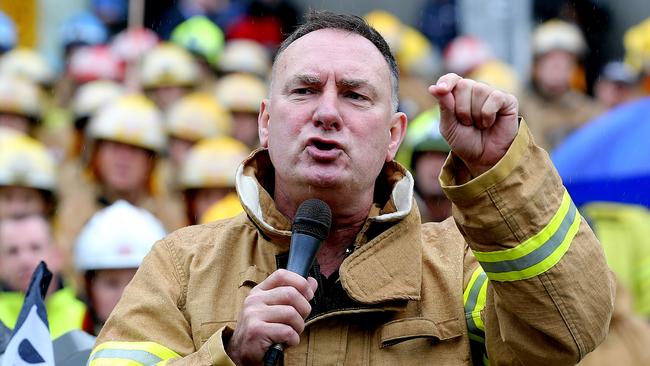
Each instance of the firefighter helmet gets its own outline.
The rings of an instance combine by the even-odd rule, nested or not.
[[[114,141],[136,146],[160,153],[166,148],[166,141],[161,114],[153,102],[141,94],[132,94],[119,97],[96,113],[91,120],[86,132],[91,140],[105,140]]]
[[[251,74],[238,73],[234,73],[225,76],[217,81],[215,89],[216,97],[226,108],[232,112],[247,112],[258,113],[262,99],[266,97],[268,90],[266,83]]]
[[[244,144],[230,137],[223,136],[215,139],[208,139],[201,141],[192,147],[188,153],[183,165],[180,177],[180,184],[184,190],[203,188],[226,188],[235,186],[235,176],[237,169],[242,161],[249,155],[250,151]]]
[[[207,93],[201,92],[194,92],[182,98],[170,106],[167,116],[167,130],[169,135],[192,141],[197,141],[201,139],[231,134],[232,126],[232,119],[229,112],[222,106],[217,101],[215,97]]]
[[[195,86],[199,81],[199,71],[198,66],[190,53],[181,47],[170,43],[164,43],[159,45],[146,54],[142,62],[141,69],[141,79],[143,87],[147,89],[170,86]]]
[[[81,231],[75,244],[74,251],[75,268],[80,272],[91,270],[133,268],[138,268],[140,264],[155,242],[163,238],[166,232],[161,222],[146,210],[132,205],[124,200],[119,200],[94,214]]]

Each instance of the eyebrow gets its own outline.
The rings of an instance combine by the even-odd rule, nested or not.
[[[376,96],[377,92],[376,88],[372,85],[365,79],[344,79],[337,82],[337,87],[345,89],[351,89],[366,88],[372,96]],[[299,74],[292,78],[287,85],[293,85],[297,83],[306,85],[315,86],[322,85],[322,81],[321,78],[315,75],[305,74]]]

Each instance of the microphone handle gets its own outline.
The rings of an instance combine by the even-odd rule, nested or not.
[[[291,240],[289,258],[287,268],[290,271],[298,274],[306,278],[315,258],[317,252],[321,244],[320,240],[310,235],[298,232],[293,232]],[[264,359],[264,366],[274,366],[282,364],[284,345],[275,343],[269,348],[265,354]]]

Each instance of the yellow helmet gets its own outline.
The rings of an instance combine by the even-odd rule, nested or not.
[[[629,29],[624,35],[625,57],[625,62],[638,72],[644,71],[646,72],[650,72],[650,18],[645,19],[645,20]]]
[[[236,193],[228,193],[226,196],[209,207],[207,211],[200,216],[199,224],[203,224],[222,219],[226,219],[237,215],[243,211],[243,208]]]
[[[4,136],[0,145],[0,185],[5,186],[17,186],[40,189],[53,193],[56,191],[56,163],[44,145],[32,138],[21,134]]]
[[[226,188],[235,186],[235,176],[237,169],[242,161],[249,155],[250,151],[246,145],[230,137],[223,136],[218,138],[208,139],[201,141],[192,147],[188,153],[181,170],[180,180],[180,184],[183,190],[203,188]]]
[[[215,91],[217,99],[222,103],[222,105],[232,112],[250,112],[255,113],[259,112],[261,101],[267,96],[268,90],[266,83],[251,74],[238,73],[234,73],[225,76],[218,80],[216,84]]]
[[[96,113],[92,118],[87,129],[87,136],[93,140],[105,140],[114,141],[136,146],[159,153],[163,152],[166,146],[166,137],[164,133],[162,116],[153,102],[141,94],[131,94],[119,97]]]
[[[364,19],[381,34],[388,44],[394,55],[400,47],[400,44],[402,40],[402,35],[404,27],[403,23],[394,15],[384,10],[374,10],[364,16]]]
[[[154,48],[144,57],[141,67],[141,79],[143,87],[146,89],[169,86],[195,86],[199,81],[199,71],[198,66],[190,53],[181,47],[170,43],[163,43]]]
[[[72,104],[72,110],[76,118],[90,117],[103,106],[109,103],[116,98],[124,94],[125,90],[123,86],[117,82],[106,80],[96,80],[84,84],[79,87],[73,97]]]
[[[0,113],[10,113],[24,116],[38,122],[41,115],[41,91],[35,84],[25,79],[7,76],[0,76]]]
[[[484,83],[512,94],[517,94],[520,90],[520,82],[515,70],[507,64],[501,61],[494,59],[479,66],[468,75],[468,78]]]
[[[257,42],[251,40],[241,39],[236,39],[227,42],[218,63],[219,69],[224,73],[242,72],[254,74],[264,79],[268,77],[271,69],[271,58],[269,53],[266,48]]]
[[[204,92],[194,92],[180,99],[171,106],[167,114],[167,131],[169,135],[192,141],[197,141],[202,139],[230,134],[232,129],[232,118],[229,112],[222,106],[217,101],[214,96]]]
[[[49,86],[53,84],[55,76],[53,70],[48,64],[44,57],[34,50],[26,48],[17,48],[3,55],[0,61],[0,75],[7,75],[15,77],[24,78],[36,84],[44,86]]]
[[[533,33],[532,45],[533,55],[538,56],[547,53],[553,50],[563,50],[581,57],[587,51],[587,45],[581,30],[576,25],[557,19],[553,19],[543,23],[536,28]]]
[[[402,37],[399,48],[396,52],[396,59],[399,66],[409,74],[427,80],[434,80],[439,73],[441,68],[441,62],[440,55],[438,51],[425,36],[413,27],[405,26],[402,33]]]

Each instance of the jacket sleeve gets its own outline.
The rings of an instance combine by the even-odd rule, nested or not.
[[[229,328],[224,327],[211,336],[200,348],[196,349],[190,324],[185,311],[187,284],[186,276],[180,265],[178,253],[169,237],[156,243],[141,265],[98,337],[88,362],[88,366],[116,365],[234,365],[225,352],[223,338],[229,336]]]
[[[460,179],[469,175],[462,161],[451,153],[439,178],[444,190],[453,203],[453,216],[470,249],[465,260],[465,303],[470,339],[484,341],[491,365],[574,365],[605,339],[613,308],[615,286],[599,243],[577,210],[545,151],[535,145],[523,119],[516,137],[505,156],[489,171],[466,182]]]

